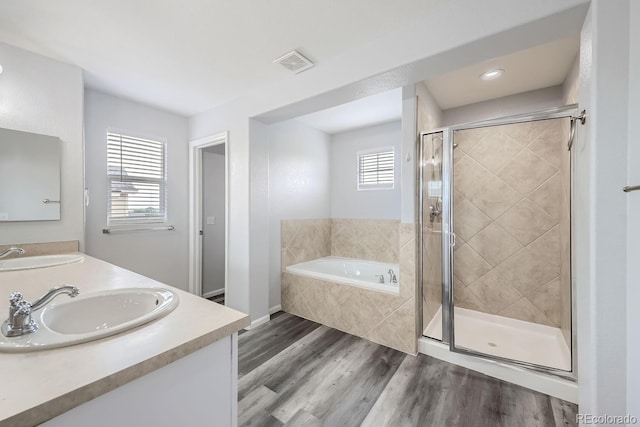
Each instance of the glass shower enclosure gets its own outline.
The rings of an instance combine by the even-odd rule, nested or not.
[[[422,330],[425,337],[441,341],[449,346],[450,351],[511,363],[573,379],[573,365],[571,253],[571,156],[567,146],[575,134],[575,105],[564,108],[495,120],[450,127],[421,133],[418,148],[419,249],[421,262],[418,271],[422,292]]]

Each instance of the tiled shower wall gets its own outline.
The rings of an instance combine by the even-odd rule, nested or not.
[[[564,294],[570,289],[567,274],[561,266],[569,267],[569,247],[563,243],[569,234],[568,183],[568,155],[563,128],[567,119],[554,119],[513,125],[458,131],[454,137],[459,146],[454,152],[454,225],[457,238],[454,269],[454,296],[457,306],[546,325],[565,328],[570,306]]]
[[[282,306],[285,311],[414,355],[417,350],[415,267],[415,225],[386,220],[332,219],[312,220],[283,220],[281,225],[282,239]],[[400,269],[399,297],[371,290],[294,275],[286,272],[285,268],[290,265],[331,255],[399,264]]]

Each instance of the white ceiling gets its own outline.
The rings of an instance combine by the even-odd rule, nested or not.
[[[307,125],[320,130],[328,134],[334,134],[372,125],[401,119],[402,113],[402,88],[392,90],[363,98],[347,103],[306,115],[298,117],[297,120]]]
[[[494,58],[472,66],[460,69],[428,79],[425,83],[438,104],[443,110],[542,88],[558,85],[563,82],[579,50],[579,34],[498,58]],[[505,70],[504,74],[496,80],[486,81],[480,79],[480,75],[487,70],[500,68]]]
[[[76,65],[84,69],[87,86],[187,115],[191,115],[210,109],[240,96],[256,87],[284,79],[296,79],[295,75],[271,61],[294,48],[299,49],[320,67],[328,60],[361,44],[414,21],[425,15],[437,0],[354,0],[328,3],[312,0],[251,1],[247,0],[159,0],[151,1],[113,0],[107,1],[65,0],[47,1],[35,0],[3,1],[0,11],[0,41],[20,47]]]
[[[578,52],[579,46],[579,35],[573,36],[490,60],[428,79],[424,82],[442,110],[557,85],[563,82]],[[299,117],[297,120],[329,134],[337,133],[384,122],[400,119],[402,111],[401,89],[397,89]],[[479,78],[483,72],[495,68],[501,68],[505,70],[504,76],[492,81],[485,81]]]

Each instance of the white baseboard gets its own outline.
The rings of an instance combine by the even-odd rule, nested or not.
[[[277,312],[282,310],[282,308],[281,304],[279,304],[275,306],[270,308],[269,310],[269,314],[271,315]]]
[[[207,292],[202,294],[202,297],[205,298],[210,298],[224,293],[225,292],[225,288],[223,288],[216,290]]]
[[[249,326],[243,329],[250,330],[251,330],[261,325],[269,322],[270,320],[270,315],[266,315],[251,322],[250,326]]]

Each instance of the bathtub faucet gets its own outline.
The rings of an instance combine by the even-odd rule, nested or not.
[[[389,280],[390,283],[397,283],[397,278],[393,270],[394,269],[389,269],[388,273],[390,277]]]
[[[378,278],[378,283],[385,283],[384,280],[384,274],[376,275],[378,274],[374,275]]]

